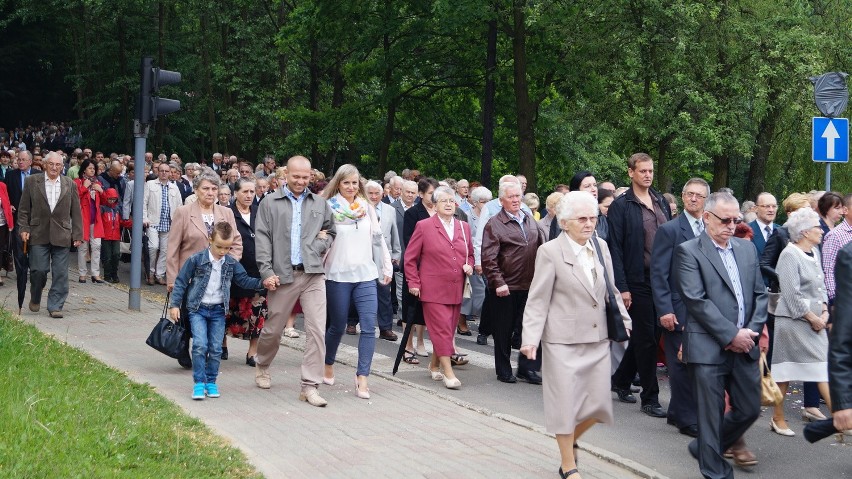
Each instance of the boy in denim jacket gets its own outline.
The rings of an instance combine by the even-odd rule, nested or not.
[[[186,295],[193,340],[192,353],[193,379],[194,383],[192,398],[200,401],[206,397],[216,398],[221,396],[216,383],[220,363],[221,351],[225,330],[225,312],[229,299],[232,280],[243,289],[260,289],[264,287],[274,290],[278,278],[274,276],[262,282],[258,279],[249,276],[242,265],[228,254],[233,243],[233,227],[228,223],[223,221],[214,225],[210,240],[210,247],[191,256],[181,268],[173,286],[169,306],[169,312],[172,320],[176,322],[180,319],[180,304]]]

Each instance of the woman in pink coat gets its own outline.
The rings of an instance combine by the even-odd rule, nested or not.
[[[457,389],[462,385],[452,370],[451,356],[454,352],[453,338],[461,307],[465,278],[473,273],[474,258],[469,225],[453,218],[456,206],[454,193],[450,188],[441,186],[434,191],[432,200],[437,207],[437,214],[418,223],[405,251],[404,270],[410,293],[421,300],[425,320],[434,349],[429,368],[433,380],[443,380],[446,388]]]

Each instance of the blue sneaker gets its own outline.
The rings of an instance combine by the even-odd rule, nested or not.
[[[205,399],[205,383],[195,383],[192,395],[192,399],[201,400]]]
[[[205,385],[206,395],[211,398],[216,398],[220,397],[220,394],[217,386],[216,383],[208,383]]]

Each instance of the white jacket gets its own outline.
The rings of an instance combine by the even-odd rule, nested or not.
[[[143,221],[147,221],[152,226],[157,226],[159,223],[161,204],[162,191],[159,179],[155,179],[146,181],[143,198]],[[178,207],[182,205],[182,201],[179,189],[174,183],[170,181],[168,194],[170,210],[170,219],[174,217],[175,211]]]

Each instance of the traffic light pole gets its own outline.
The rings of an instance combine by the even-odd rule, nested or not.
[[[827,162],[826,165],[825,187],[825,189],[826,193],[831,191],[831,162]]]
[[[146,179],[145,174],[145,158],[146,142],[150,125],[142,123],[138,120],[134,120],[134,129],[135,144],[134,153],[134,182],[132,202],[131,264],[128,309],[141,312],[142,251],[143,213],[143,196]]]

